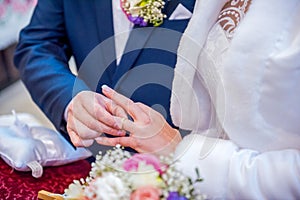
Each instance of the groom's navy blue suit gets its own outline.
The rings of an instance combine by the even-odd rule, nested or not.
[[[55,125],[58,130],[62,130],[64,126],[63,113],[66,106],[74,95],[82,90],[90,89],[99,92],[99,86],[106,84],[115,88],[135,101],[142,102],[161,111],[170,123],[169,105],[174,66],[176,62],[176,52],[181,34],[187,26],[188,19],[176,20],[169,20],[168,18],[180,3],[192,12],[194,5],[194,0],[173,0],[167,1],[163,12],[168,16],[159,28],[139,28],[135,27],[130,36],[125,49],[126,53],[122,57],[120,64],[116,66],[114,40],[109,38],[114,36],[112,8],[112,0],[39,0],[30,24],[21,32],[20,39],[15,56],[15,63],[21,72],[21,76],[33,99]],[[73,54],[76,64],[79,69],[79,79],[72,75],[68,67],[68,61]],[[98,49],[94,54],[90,52],[100,44]],[[175,31],[167,32],[166,29]],[[97,77],[97,83],[94,82]]]

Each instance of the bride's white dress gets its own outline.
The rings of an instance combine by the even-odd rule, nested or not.
[[[204,179],[199,188],[211,198],[244,199],[300,199],[300,25],[300,0],[267,0],[263,1],[253,0],[246,16],[237,28],[231,40],[227,38],[225,33],[221,26],[215,23],[225,0],[197,0],[193,16],[180,44],[178,60],[175,73],[171,103],[171,112],[174,123],[183,129],[192,130],[192,134],[184,138],[176,150],[176,156],[178,160],[178,167],[191,176],[195,177],[195,167],[199,168],[200,174]]]

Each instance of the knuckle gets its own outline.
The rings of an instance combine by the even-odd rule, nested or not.
[[[140,102],[136,102],[135,105],[139,106],[143,106],[144,105]]]

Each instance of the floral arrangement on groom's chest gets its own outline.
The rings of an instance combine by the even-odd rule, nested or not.
[[[158,26],[162,24],[164,19],[165,17],[166,19],[166,15],[162,13],[162,9],[163,9],[165,4],[164,0],[120,0],[121,2],[121,6],[128,19],[136,25],[143,26],[148,26],[146,25],[151,24],[154,26]]]
[[[132,155],[128,152],[123,150],[119,145],[112,150],[109,150],[104,156],[100,151],[94,163],[92,163],[92,168],[89,176],[85,179],[77,180],[70,184],[68,189],[65,190],[64,199],[107,200],[158,200],[162,199],[171,200],[194,200],[203,199],[206,197],[194,190],[193,183],[190,178],[185,176],[172,165],[172,157],[161,157],[160,159],[150,154],[136,154]],[[202,181],[201,178],[195,181]]]

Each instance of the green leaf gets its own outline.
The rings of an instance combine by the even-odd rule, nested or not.
[[[202,182],[203,180],[200,176],[199,169],[197,168],[194,170],[196,171],[197,179],[196,178],[195,182]]]

